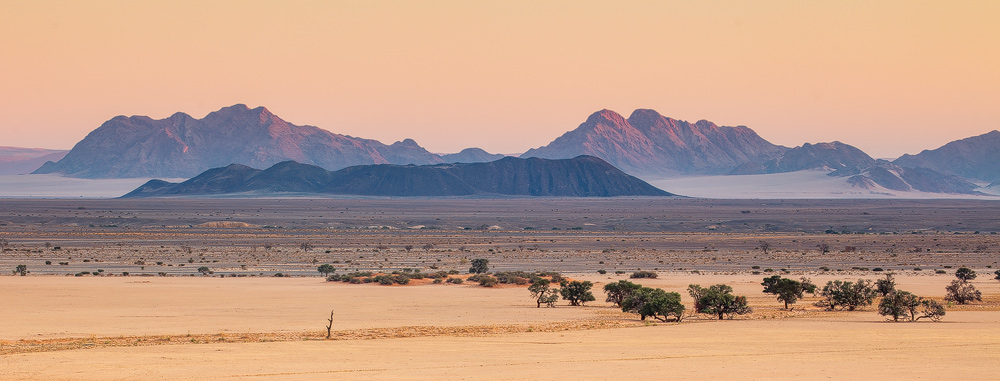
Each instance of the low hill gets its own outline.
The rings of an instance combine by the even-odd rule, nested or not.
[[[460,196],[483,195],[584,197],[647,196],[669,196],[673,195],[623,172],[599,158],[582,156],[571,159],[552,160],[535,158],[525,159],[510,157],[486,163],[466,163],[427,165],[372,165],[356,166],[330,172],[316,166],[292,162],[282,162],[264,170],[260,170],[237,164],[211,169],[182,183],[170,183],[159,180],[152,180],[124,196],[124,198],[284,193],[377,196]]]

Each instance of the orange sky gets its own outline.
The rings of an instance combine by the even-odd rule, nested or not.
[[[558,1],[269,1],[61,2],[0,0],[0,146],[69,148],[104,121],[118,114],[164,117],[181,110],[199,118],[216,109],[237,103],[266,107],[288,121],[389,143],[409,137],[434,152],[453,152],[472,145],[500,153],[517,153],[545,144],[584,121],[589,114],[605,107],[627,115],[635,108],[653,108],[667,116],[688,120],[708,119],[722,125],[747,125],[775,144],[794,146],[802,143],[838,140],[857,146],[877,157],[895,157],[1000,128],[1000,1]]]

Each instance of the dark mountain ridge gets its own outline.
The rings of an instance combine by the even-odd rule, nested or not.
[[[354,166],[331,172],[316,166],[289,161],[261,170],[237,164],[211,169],[182,183],[170,183],[159,180],[152,180],[122,197],[126,198],[217,195],[228,194],[310,193],[317,194],[379,196],[460,196],[483,195],[521,196],[594,197],[637,196],[669,196],[673,195],[621,171],[599,158],[582,156],[572,159],[553,160],[536,158],[524,159],[508,157],[493,162],[426,165],[393,165],[389,164]]]

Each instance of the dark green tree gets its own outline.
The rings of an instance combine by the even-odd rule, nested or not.
[[[805,292],[815,293],[816,287],[809,279],[803,278],[798,281],[782,277],[778,275],[775,275],[764,279],[761,284],[764,288],[763,292],[776,295],[777,300],[784,302],[784,308],[788,309],[789,304],[794,304],[799,299],[803,298]]]
[[[976,272],[970,268],[964,267],[960,267],[962,268],[957,269],[955,275],[959,280],[966,281],[974,280],[977,276]]]
[[[679,323],[682,319],[686,307],[681,303],[681,297],[679,293],[673,292],[669,293],[661,289],[656,289],[645,287],[641,287],[630,294],[622,302],[621,307],[623,312],[638,313],[642,321],[649,317],[665,322],[672,318]]]
[[[995,276],[995,278],[993,279],[1000,280],[1000,270],[998,270],[994,272]]]
[[[329,264],[325,264],[318,266],[317,271],[324,275],[324,276],[328,276],[336,271],[336,269],[333,265]]]
[[[485,273],[489,271],[488,260],[483,258],[479,258],[471,260],[471,266],[468,273],[473,273],[478,274]]]
[[[875,281],[876,290],[879,296],[885,297],[896,290],[896,285],[893,274],[886,274],[884,278]]]
[[[535,306],[539,309],[542,304],[546,304],[549,307],[554,307],[555,302],[559,300],[559,289],[554,289],[550,287],[550,281],[545,279],[540,279],[535,281],[532,285],[528,287],[528,290],[536,301],[537,305]]]
[[[961,304],[967,304],[974,301],[982,301],[982,293],[974,287],[971,283],[963,280],[953,280],[949,286],[946,286],[946,295],[944,299],[947,301],[952,301]]]
[[[701,313],[717,315],[719,320],[727,317],[731,319],[734,315],[742,315],[752,313],[752,308],[748,306],[746,296],[737,296],[732,294],[732,287],[724,284],[713,285],[707,288],[703,288],[699,285],[693,284],[688,287],[689,293],[695,301],[695,308],[696,312]]]
[[[560,291],[562,298],[569,301],[571,306],[578,306],[583,305],[585,302],[597,300],[596,299],[590,290],[593,285],[591,281],[577,281],[567,282],[563,281],[562,288]]]
[[[625,280],[619,280],[621,281],[606,284],[603,288],[607,296],[606,301],[612,303],[618,307],[622,307],[622,302],[635,292],[642,288],[642,286]]]
[[[916,321],[923,318],[929,318],[936,321],[940,320],[945,314],[945,308],[935,301],[921,298],[906,291],[896,290],[885,296],[880,302],[878,308],[878,313],[884,316],[888,316],[892,317],[894,322],[907,318],[911,321]]]
[[[197,271],[203,275],[208,275],[211,271],[209,267],[205,266],[202,266],[198,268]]]
[[[27,272],[28,274],[27,266],[23,264],[18,264],[20,265],[16,265],[15,270],[13,270],[13,273],[22,276],[26,276]]]
[[[851,311],[873,304],[877,295],[877,291],[870,280],[860,279],[856,282],[844,281],[839,280],[829,281],[823,288],[820,295],[823,299],[815,304],[829,310],[844,309]]]

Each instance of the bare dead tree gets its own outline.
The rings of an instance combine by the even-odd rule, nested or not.
[[[326,326],[327,332],[326,339],[330,339],[331,335],[331,331],[333,322],[333,316],[334,312],[332,309],[328,321],[328,325]]]

